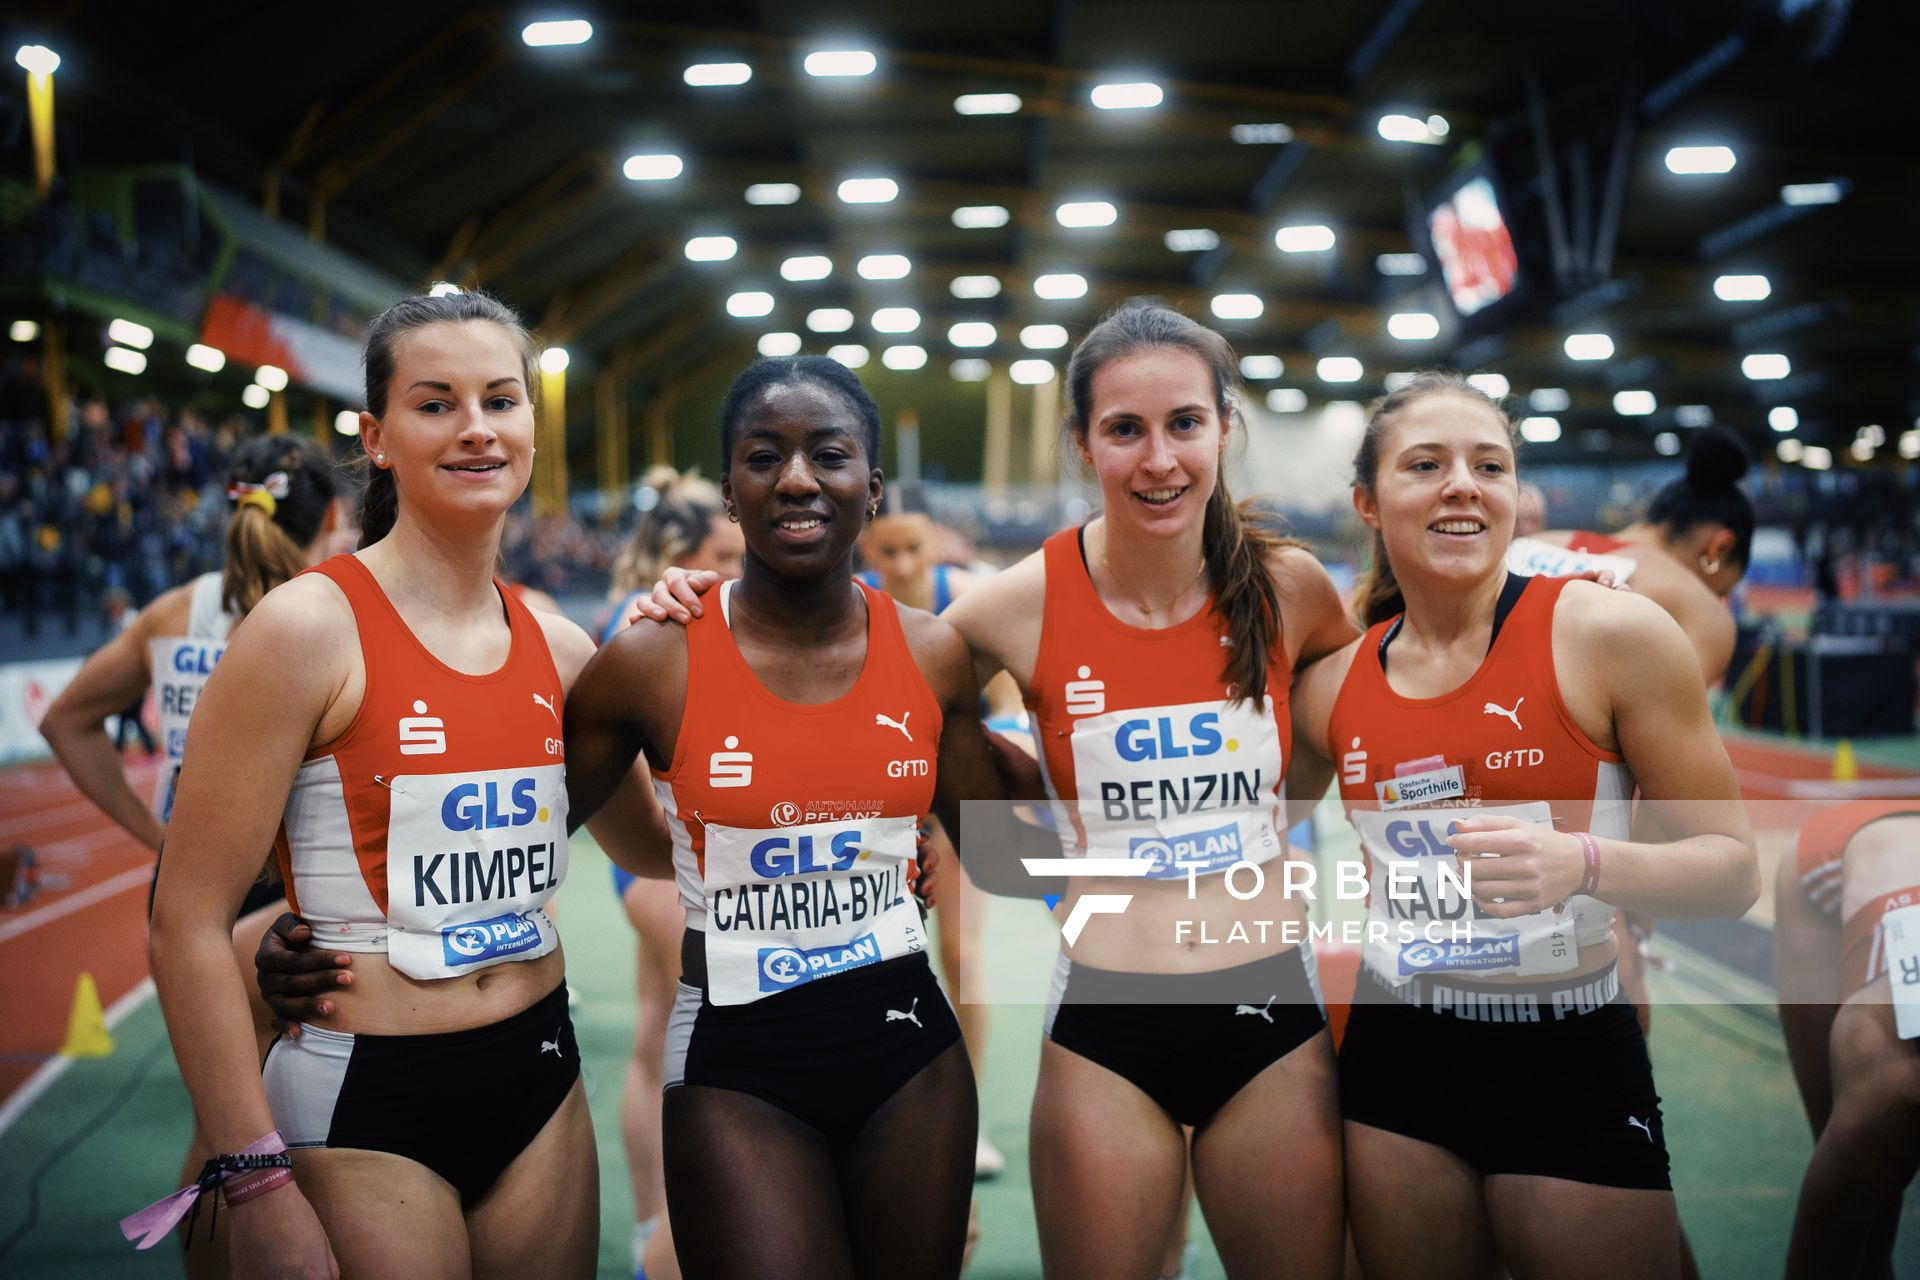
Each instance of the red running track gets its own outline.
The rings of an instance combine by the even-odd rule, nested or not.
[[[7,993],[7,1015],[0,1019],[0,1102],[5,1100],[62,1045],[79,974],[92,972],[104,1005],[111,1006],[149,976],[145,948],[147,890],[156,855],[109,821],[81,796],[58,765],[47,763],[0,770],[0,846],[28,845],[34,850],[43,887],[18,910],[0,910],[0,981]],[[152,760],[131,763],[128,774],[136,790],[145,794],[158,767]]]

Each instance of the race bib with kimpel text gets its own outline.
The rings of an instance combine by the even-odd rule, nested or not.
[[[424,775],[400,775],[392,779],[387,852],[389,959],[396,969],[419,980],[453,977],[504,962],[537,959],[556,947],[559,935],[543,909],[563,880],[568,866],[567,807],[563,765],[556,763],[521,768]]]

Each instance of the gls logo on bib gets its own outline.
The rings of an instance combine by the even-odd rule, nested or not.
[[[1222,748],[1224,740],[1219,730],[1219,714],[1210,711],[1196,714],[1188,719],[1184,729],[1177,727],[1175,718],[1167,716],[1126,721],[1119,726],[1115,738],[1115,749],[1121,759],[1130,763],[1154,760],[1169,760],[1212,755]]]
[[[507,784],[507,808],[502,805],[502,781],[470,782],[457,784],[448,791],[441,804],[441,822],[450,831],[489,831],[524,826],[535,821],[545,822],[548,816],[537,800],[537,779],[530,777],[520,777]]]
[[[816,836],[810,832],[794,836],[771,836],[754,843],[749,854],[749,865],[758,876],[770,879],[827,871],[841,872],[850,868],[862,855],[862,833],[858,828],[835,832],[826,840],[827,850],[824,858],[816,858]]]

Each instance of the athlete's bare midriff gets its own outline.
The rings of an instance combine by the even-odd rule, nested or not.
[[[1235,967],[1291,950],[1307,935],[1307,898],[1297,889],[1289,896],[1283,879],[1284,856],[1259,865],[1264,881],[1258,893],[1243,900],[1230,893],[1224,873],[1194,877],[1191,890],[1187,879],[1151,881],[1137,878],[1074,878],[1071,892],[1055,913],[1061,920],[1069,919],[1075,904],[1085,895],[1132,895],[1123,913],[1090,916],[1076,943],[1065,948],[1072,961],[1115,972],[1200,973]],[[1234,891],[1246,894],[1255,884],[1251,870],[1233,872]]]
[[[412,978],[396,970],[383,952],[354,953],[351,961],[352,984],[329,996],[338,1006],[334,1016],[313,1020],[314,1025],[346,1033],[384,1035],[420,1035],[464,1030],[490,1025],[514,1015],[537,1003],[565,979],[564,946],[560,946],[538,959],[503,963],[459,977],[425,980]]]

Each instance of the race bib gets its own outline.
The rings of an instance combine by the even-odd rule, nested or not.
[[[1920,906],[1902,908],[1886,915],[1881,924],[1888,973],[1894,1004],[1897,1034],[1903,1039],[1920,1039]]]
[[[1366,965],[1386,981],[1402,983],[1424,974],[1463,976],[1535,976],[1571,971],[1577,964],[1576,913],[1570,902],[1564,911],[1548,910],[1512,919],[1487,918],[1463,891],[1455,852],[1446,842],[1452,823],[1466,816],[1502,815],[1550,825],[1551,809],[1543,802],[1472,809],[1407,809],[1384,812],[1357,810],[1350,814],[1370,864],[1369,920],[1386,923],[1385,937],[1370,923],[1364,955]],[[1453,937],[1458,925],[1471,925],[1471,936]]]
[[[744,1004],[849,970],[926,950],[927,937],[918,905],[910,894],[908,874],[917,852],[915,817],[826,820],[775,829],[746,829],[706,823],[703,886],[707,904],[706,947],[709,997],[719,1005]]]
[[[1186,878],[1191,863],[1199,874],[1222,873],[1238,862],[1264,863],[1284,851],[1274,820],[1284,763],[1273,713],[1248,701],[1219,701],[1113,711],[1075,721],[1071,740],[1080,820],[1088,857],[1148,859],[1153,864],[1148,879]]]
[[[183,761],[189,721],[198,697],[226,647],[226,641],[180,637],[162,637],[149,641],[149,656],[155,706],[165,760],[156,780],[150,808],[162,824],[170,820],[176,782]]]
[[[542,908],[564,879],[568,863],[567,810],[563,764],[548,764],[526,768],[394,777],[388,832],[387,883],[390,963],[408,976],[422,979],[449,978],[509,961],[534,959],[552,952],[559,937]]]
[[[1565,577],[1587,572],[1603,570],[1611,571],[1617,584],[1626,584],[1638,562],[1625,556],[1578,551],[1522,536],[1513,540],[1506,555],[1506,567],[1510,572],[1524,576]]]

